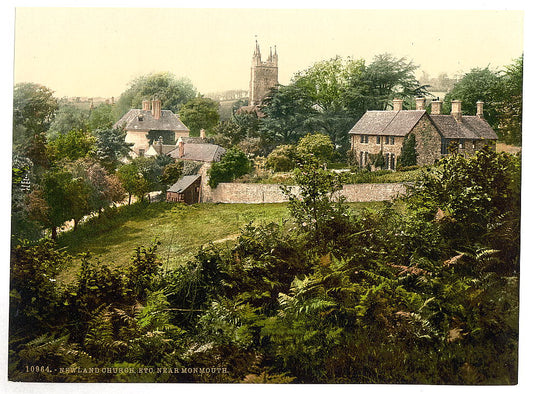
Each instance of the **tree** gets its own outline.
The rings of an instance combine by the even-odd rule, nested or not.
[[[200,129],[205,129],[210,134],[218,123],[219,119],[218,109],[219,107],[219,103],[209,98],[197,97],[188,101],[180,108],[179,113],[181,119],[187,126],[190,130],[192,136],[200,136]]]
[[[86,157],[94,151],[95,147],[95,139],[89,132],[79,129],[73,129],[63,134],[58,134],[57,137],[48,143],[48,156],[52,159],[58,161],[65,161],[63,160],[74,161]]]
[[[133,144],[125,142],[126,131],[121,128],[103,128],[94,130],[93,134],[95,138],[95,145],[94,154],[98,161],[110,172],[114,171],[120,163],[122,159],[127,158],[129,155],[130,149]]]
[[[266,162],[266,167],[271,169],[276,172],[283,171],[287,172],[291,170],[295,167],[296,163],[296,147],[293,145],[278,145],[268,156]]]
[[[416,142],[415,135],[411,133],[406,139],[405,137],[403,143],[400,156],[398,158],[398,166],[405,167],[413,166],[417,165],[417,161]]]
[[[480,100],[484,102],[484,117],[493,128],[497,128],[497,118],[495,108],[498,87],[500,82],[499,72],[492,71],[487,67],[483,69],[479,68],[475,68],[466,74],[458,81],[450,92],[445,96],[443,106],[444,112],[451,110],[451,100],[462,100],[462,112],[467,115],[476,115],[477,111],[477,107],[476,103]]]
[[[215,189],[220,182],[229,182],[247,173],[251,170],[251,164],[245,153],[236,147],[233,147],[226,151],[220,162],[214,162],[208,172],[209,178],[209,186]]]
[[[47,133],[47,137],[49,140],[53,140],[58,137],[64,135],[73,130],[80,130],[87,131],[89,115],[88,111],[67,103],[60,103],[58,109]]]
[[[46,133],[53,119],[58,106],[58,101],[53,95],[53,91],[46,87],[38,84],[30,83],[20,83],[15,85],[13,99],[13,151],[29,158],[35,166],[34,171],[39,167],[48,167],[48,159],[46,155]]]
[[[93,132],[98,129],[111,129],[114,123],[113,112],[113,105],[102,103],[90,111],[90,114],[88,120],[88,125],[89,129]]]
[[[334,150],[333,144],[329,136],[319,133],[314,134],[308,134],[299,141],[296,150],[297,159],[301,161],[308,161],[310,157],[322,164],[327,163],[332,157]]]
[[[131,108],[141,108],[143,100],[148,100],[157,99],[161,100],[161,108],[172,111],[177,114],[181,106],[186,102],[196,97],[197,92],[191,81],[186,78],[181,78],[177,79],[173,74],[166,72],[162,72],[141,76],[131,82],[130,87],[124,92],[121,95],[117,101],[114,111],[116,121]]]
[[[415,71],[418,67],[405,58],[395,58],[390,54],[386,53],[375,56],[372,63],[365,67],[359,78],[352,79],[350,86],[348,90],[349,107],[360,108],[362,103],[363,108],[374,110],[385,110],[391,107],[393,98],[411,99],[415,97],[423,96],[427,94],[426,86],[420,85],[414,74]]]
[[[172,185],[176,182],[182,177],[184,164],[183,161],[176,161],[176,162],[165,165],[161,176],[161,182],[166,192],[167,187]]]
[[[510,65],[506,66],[500,81],[496,94],[497,100],[494,104],[498,126],[498,131],[502,134],[503,140],[507,143],[515,145],[521,145],[522,135],[522,102],[523,80],[523,55],[517,59]]]

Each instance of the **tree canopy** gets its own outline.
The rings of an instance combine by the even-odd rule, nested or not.
[[[200,129],[204,129],[207,133],[211,134],[219,121],[219,115],[218,113],[219,103],[209,98],[197,97],[188,101],[182,105],[179,111],[179,115],[184,124],[189,128],[191,136],[200,136]]]
[[[160,72],[141,76],[132,81],[129,88],[121,94],[115,106],[115,119],[118,119],[131,108],[142,108],[142,100],[148,100],[157,99],[161,100],[161,108],[172,111],[177,114],[182,105],[197,96],[197,92],[191,81],[186,78],[178,78],[172,74],[167,72]]]

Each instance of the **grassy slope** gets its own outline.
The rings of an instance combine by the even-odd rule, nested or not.
[[[143,206],[138,204],[123,208],[120,213],[109,219],[96,219],[79,227],[77,231],[64,232],[58,239],[59,245],[66,248],[69,253],[74,254],[89,252],[91,256],[110,266],[122,266],[128,263],[136,246],[148,246],[153,239],[157,238],[161,243],[158,250],[159,255],[165,266],[169,268],[183,263],[193,257],[201,246],[209,243],[230,241],[238,236],[242,227],[252,221],[257,224],[264,222],[279,222],[284,217],[288,217],[287,204],[202,204],[189,206],[162,202]],[[75,260],[70,268],[63,272],[61,279],[68,282],[74,278],[79,268],[79,260]],[[354,209],[378,207],[381,203],[350,204]]]

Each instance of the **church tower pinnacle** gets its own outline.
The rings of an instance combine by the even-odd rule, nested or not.
[[[249,98],[249,105],[254,106],[259,105],[273,87],[278,86],[278,56],[276,46],[274,46],[274,53],[272,53],[272,47],[266,61],[262,61],[259,45],[256,39],[256,44],[252,59]]]

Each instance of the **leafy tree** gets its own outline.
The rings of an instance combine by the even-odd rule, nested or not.
[[[278,145],[268,156],[266,162],[266,167],[271,169],[276,172],[280,171],[284,171],[286,172],[291,170],[295,167],[296,163],[296,147],[293,145]]]
[[[483,69],[479,68],[475,68],[466,74],[456,83],[451,91],[445,96],[443,106],[444,111],[450,111],[452,100],[462,100],[462,112],[467,115],[474,115],[478,112],[476,103],[480,100],[484,102],[484,117],[491,126],[497,128],[497,119],[494,105],[496,104],[497,91],[500,79],[499,72],[492,71],[487,67]]]
[[[251,170],[251,164],[245,153],[240,149],[233,147],[226,151],[220,162],[214,162],[208,172],[209,178],[209,186],[216,188],[217,185],[222,182],[229,182],[247,173]]]
[[[246,136],[246,131],[234,121],[231,118],[230,120],[222,121],[218,123],[215,127],[213,131],[213,142],[226,148],[234,146],[241,142]]]
[[[113,106],[105,103],[101,103],[93,109],[90,112],[88,120],[88,126],[90,130],[94,132],[99,129],[111,129],[114,123],[113,112]]]
[[[398,166],[403,167],[407,167],[417,165],[417,161],[416,142],[415,135],[411,133],[408,137],[404,139],[400,156],[398,158]]]
[[[197,91],[189,80],[185,78],[176,78],[173,74],[166,72],[162,72],[141,76],[131,82],[130,86],[118,99],[114,109],[115,119],[117,120],[131,108],[141,108],[143,100],[148,100],[157,99],[161,100],[162,109],[170,110],[176,114],[178,113],[181,106],[188,101],[196,97]]]
[[[498,125],[498,131],[502,134],[503,140],[507,143],[515,145],[521,145],[522,133],[522,114],[523,68],[523,55],[517,59],[510,65],[506,66],[505,70],[500,78],[500,82],[496,94],[498,101],[494,103]]]
[[[176,162],[168,164],[164,167],[161,177],[161,182],[165,187],[165,188],[172,185],[176,182],[181,178],[183,174],[183,170],[184,166],[183,161],[176,161]]]
[[[73,130],[78,130],[87,131],[89,114],[87,110],[82,109],[74,105],[66,103],[60,103],[58,109],[55,114],[54,120],[51,122],[50,127],[47,133],[47,137],[49,140],[53,140],[58,137],[64,135]]]
[[[92,132],[95,138],[95,146],[94,153],[96,158],[102,165],[105,168],[109,171],[114,171],[123,159],[128,157],[132,143],[125,143],[126,130],[119,128],[107,128],[103,129],[97,129]]]
[[[46,87],[38,84],[30,83],[20,83],[15,85],[13,99],[13,149],[15,153],[28,157],[35,166],[33,171],[38,171],[40,168],[48,166],[48,159],[46,153],[46,133],[52,122],[56,111],[58,107],[58,101],[53,95],[53,91]]]
[[[412,98],[427,95],[426,86],[421,86],[415,77],[414,73],[417,68],[412,61],[408,61],[404,58],[395,58],[390,54],[384,53],[376,56],[370,64],[366,66],[360,76],[351,80],[351,85],[348,89],[349,108],[355,108],[377,110],[385,110],[391,107],[393,98]]]
[[[263,101],[262,111],[266,116],[261,122],[261,132],[266,140],[275,144],[287,144],[296,143],[300,137],[311,131],[310,122],[310,117],[315,111],[312,100],[309,96],[304,94],[298,86],[292,84],[287,86],[280,86],[272,91],[272,94],[266,97]]]
[[[94,151],[95,145],[95,139],[89,132],[79,129],[72,129],[63,134],[58,134],[57,137],[48,143],[48,156],[53,159],[59,161],[65,160],[72,161],[89,156]]]
[[[219,106],[219,103],[209,98],[197,97],[188,101],[182,105],[179,111],[180,118],[187,126],[190,130],[192,136],[200,136],[200,129],[205,129],[207,133],[211,133],[216,125],[218,124],[219,118],[218,110]]]
[[[309,157],[313,158],[320,163],[327,163],[332,157],[334,150],[333,144],[329,136],[319,133],[314,134],[307,134],[305,137],[301,138],[296,147],[296,154],[298,159],[305,161],[307,161]]]

